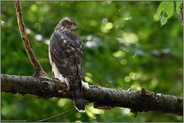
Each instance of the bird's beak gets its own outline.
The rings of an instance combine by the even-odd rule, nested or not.
[[[72,28],[74,30],[78,29],[77,28],[77,25],[73,25]]]

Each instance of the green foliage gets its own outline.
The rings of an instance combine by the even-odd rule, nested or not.
[[[172,95],[181,96],[183,91],[182,76],[183,67],[182,66],[182,41],[183,29],[180,23],[178,14],[172,10],[173,2],[165,2],[169,5],[164,10],[161,6],[159,12],[164,16],[167,14],[166,20],[169,20],[167,25],[160,27],[159,20],[160,15],[157,10],[159,2],[84,2],[48,2],[39,1],[35,2],[22,2],[23,13],[26,29],[34,51],[43,67],[50,76],[53,77],[48,57],[48,45],[49,39],[56,25],[63,17],[67,16],[72,17],[76,22],[79,29],[75,32],[83,39],[85,53],[84,57],[83,72],[89,76],[94,78],[112,88],[116,88],[137,90],[143,87],[148,90]],[[2,64],[2,73],[20,75],[31,75],[35,72],[26,54],[21,40],[17,24],[16,15],[14,7],[14,2],[2,2],[1,13],[1,30],[2,48],[1,52]],[[26,95],[22,96],[17,94],[13,94],[2,93],[2,120],[7,120],[11,121],[16,120],[31,122],[58,114],[74,107],[71,100],[54,98],[48,99],[41,99],[31,95]],[[57,122],[57,121],[68,122],[78,121],[91,122],[99,121],[104,122],[172,122],[182,121],[183,117],[170,114],[165,114],[154,112],[139,113],[137,117],[126,108],[115,108],[111,110],[104,110],[94,109],[92,104],[86,105],[86,113],[79,113],[75,110],[48,121]],[[82,78],[91,84],[101,85],[85,76]],[[177,8],[180,2],[176,2]]]
[[[179,15],[180,13],[180,7],[182,3],[182,1],[179,1],[175,3],[173,2],[162,2],[160,3],[158,8],[157,11],[158,16],[160,16],[160,18],[161,26],[165,25],[167,22],[169,18],[171,18],[173,14],[175,9],[174,4],[176,4],[176,11]]]

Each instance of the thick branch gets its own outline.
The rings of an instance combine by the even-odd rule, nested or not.
[[[31,43],[30,43],[26,33],[23,19],[22,14],[22,10],[20,1],[15,1],[15,5],[17,17],[17,21],[18,23],[19,29],[22,39],[24,46],[24,47],[29,58],[36,72],[35,76],[38,77],[45,78],[49,77],[48,76],[44,70],[43,69],[36,57],[32,49]]]
[[[167,113],[172,113],[180,115],[184,114],[183,113],[183,100],[182,98],[170,95],[163,95],[165,94],[151,92],[144,89],[137,91],[124,90],[108,88],[104,87],[90,85],[89,89],[84,91],[85,99],[88,102],[94,102],[95,109],[96,108],[107,109],[115,107],[124,107],[129,108],[133,111],[136,112],[149,111],[153,111]],[[52,80],[47,79],[43,80],[42,81],[30,76],[21,76],[2,74],[1,77],[1,91],[3,92],[7,92],[23,94],[32,94],[40,97],[47,98],[53,97],[68,98],[72,99],[71,98],[70,92],[66,89],[66,85],[54,79]]]

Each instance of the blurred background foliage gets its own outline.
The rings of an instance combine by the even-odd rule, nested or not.
[[[35,53],[43,67],[50,76],[53,77],[48,57],[48,49],[49,39],[56,25],[63,17],[67,16],[72,17],[76,22],[79,29],[75,32],[83,39],[85,51],[83,70],[84,74],[96,79],[102,83],[107,85],[112,88],[127,89],[137,90],[143,88],[156,92],[178,96],[182,96],[183,92],[182,73],[183,69],[182,64],[182,40],[183,28],[181,24],[180,17],[176,12],[173,15],[164,26],[160,27],[159,17],[156,13],[160,2],[72,2],[44,2],[39,1],[37,2],[22,2],[23,14],[26,30],[33,47]],[[14,2],[4,2],[1,3],[1,60],[1,72],[5,74],[20,75],[31,75],[35,72],[25,52],[20,36],[17,24],[16,13],[14,7]],[[22,96],[18,94],[1,93],[2,101],[2,111],[1,109],[2,120],[36,121],[65,111],[73,107],[71,100],[54,98],[48,99],[44,99],[31,95],[26,95]],[[139,113],[137,117],[126,108],[115,108],[111,110],[102,110],[94,109],[92,104],[86,105],[86,113],[79,113],[74,110],[49,121],[57,121],[68,122],[79,121],[92,122],[96,121],[101,122],[126,122],[130,121],[135,122],[175,122],[184,120],[181,116],[170,114],[164,114],[156,112],[146,112]],[[84,76],[84,80],[94,85],[100,85],[100,84]]]

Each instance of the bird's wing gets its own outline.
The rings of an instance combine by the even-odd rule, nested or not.
[[[79,74],[81,77],[82,71],[82,62],[83,52],[82,41],[77,36],[73,35],[68,35],[68,33],[66,32],[56,31],[58,32],[54,32],[51,38],[50,47],[50,53],[52,62],[54,62],[60,74],[61,74],[64,76],[69,77],[73,75]]]
[[[50,50],[51,62],[53,65],[53,67],[56,67],[56,72],[59,71],[59,75],[60,74],[65,78],[67,78],[67,81],[70,87],[70,89],[72,96],[74,105],[78,111],[84,111],[85,107],[84,97],[82,87],[82,82],[81,78],[82,70],[82,59],[83,51],[82,42],[79,37],[75,35],[71,32],[66,33],[68,32],[57,31],[52,35],[50,45]]]

